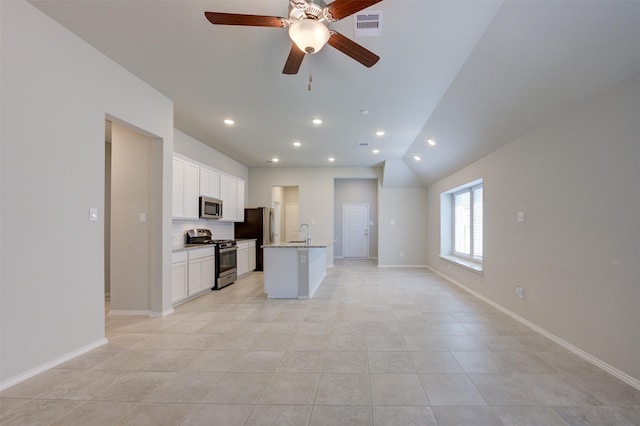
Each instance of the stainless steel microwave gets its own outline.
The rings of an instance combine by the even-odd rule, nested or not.
[[[199,217],[209,219],[218,219],[222,218],[223,212],[223,201],[218,199],[210,198],[212,197],[201,196],[199,206]]]

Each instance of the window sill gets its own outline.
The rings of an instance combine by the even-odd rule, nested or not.
[[[455,256],[447,255],[440,255],[440,259],[453,264],[467,270],[478,274],[483,275],[483,264],[464,259]]]

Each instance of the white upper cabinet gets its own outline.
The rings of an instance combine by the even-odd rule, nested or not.
[[[218,199],[220,198],[220,173],[216,170],[211,169],[204,167],[200,167],[200,195]]]
[[[223,200],[223,215],[220,221],[244,222],[245,194],[245,181],[224,174],[216,170],[197,163],[179,155],[173,155],[173,217],[179,219],[199,219],[199,196],[205,196]]]
[[[220,198],[223,202],[223,217],[219,220],[228,221],[240,222],[244,221],[244,208],[245,186],[245,182],[227,175],[221,174],[220,179]]]
[[[236,222],[244,222],[245,197],[245,181],[241,180],[237,180],[236,184],[237,188],[237,193],[236,216]]]
[[[195,164],[178,157],[173,157],[173,202],[172,209],[174,218],[189,219],[198,219],[199,215],[198,196],[199,198],[199,166]]]

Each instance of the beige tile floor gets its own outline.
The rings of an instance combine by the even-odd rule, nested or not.
[[[337,261],[312,301],[266,300],[261,288],[262,273],[255,273],[220,291],[210,293],[177,308],[175,314],[164,318],[107,317],[108,344],[0,393],[1,425],[466,425],[640,425],[640,392],[602,371],[424,269],[378,269],[371,261]]]

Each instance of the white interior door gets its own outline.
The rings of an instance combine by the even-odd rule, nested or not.
[[[285,211],[286,241],[294,241],[300,239],[299,230],[299,208],[298,204],[288,203],[286,205]]]
[[[369,258],[369,208],[368,204],[343,204],[343,256],[346,258]]]

